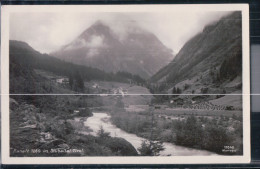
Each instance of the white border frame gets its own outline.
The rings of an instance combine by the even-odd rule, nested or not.
[[[213,4],[211,5],[83,5],[79,6],[73,5],[28,5],[24,6],[12,5],[8,6],[8,5],[1,6],[2,10],[1,23],[2,21],[1,32],[1,40],[2,44],[1,49],[1,102],[2,124],[1,128],[2,132],[2,163],[5,164],[219,164],[228,163],[232,164],[237,163],[249,163],[251,159],[250,132],[250,72],[249,37],[249,4]],[[196,11],[200,11],[201,8],[211,11],[242,11],[242,34],[243,68],[243,82],[243,156],[181,156],[159,157],[78,157],[10,157],[9,126],[9,15],[13,12],[67,12],[65,13],[74,12],[120,12],[168,12],[189,11],[191,10]]]

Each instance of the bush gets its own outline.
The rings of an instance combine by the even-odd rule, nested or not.
[[[85,117],[89,117],[93,116],[92,112],[89,108],[85,108],[85,109],[80,110],[78,114],[76,115],[79,116]]]
[[[232,106],[226,106],[226,108],[224,109],[229,110],[234,110],[234,107]]]
[[[176,144],[192,147],[201,147],[200,144],[199,144],[202,137],[202,128],[198,122],[197,121],[196,117],[192,115],[193,116],[188,117],[186,121],[184,122],[180,121],[179,123],[176,123]]]
[[[216,125],[210,125],[212,126],[208,126],[205,130],[204,138],[202,143],[203,148],[207,149],[208,150],[219,153],[223,153],[222,150],[224,146],[225,145],[229,145],[230,141],[230,137],[226,132],[226,130],[222,127],[220,127]]]
[[[202,94],[206,94],[208,92],[208,88],[206,86],[205,88],[201,88],[201,92]]]
[[[184,86],[184,90],[188,89],[190,86],[189,84],[185,84]]]
[[[242,150],[241,148],[242,132],[242,125],[238,123],[235,127],[235,131],[231,132],[227,130],[227,123],[224,119],[224,117],[220,118],[218,121],[216,117],[211,120],[205,118],[201,118],[199,122],[195,116],[189,116],[186,121],[178,121],[174,123],[174,129],[176,132],[176,140],[172,140],[178,145],[208,150],[220,154],[241,154]],[[237,152],[232,153],[230,152],[221,152],[225,145],[232,145],[237,148]]]
[[[142,143],[140,148],[137,149],[140,151],[140,155],[143,156],[158,156],[160,155],[160,151],[163,151],[164,150],[163,143],[159,141],[152,141],[144,140]]]
[[[97,136],[101,138],[105,138],[110,137],[110,133],[109,132],[105,132],[103,128],[103,126],[101,126],[99,132],[98,130]]]

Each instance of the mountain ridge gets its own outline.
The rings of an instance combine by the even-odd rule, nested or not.
[[[120,35],[116,35],[112,28],[100,21],[99,20],[80,34],[75,40],[61,48],[61,49],[50,54],[56,57],[76,64],[77,64],[95,67],[107,72],[111,72],[115,73],[119,71],[125,71],[130,73],[139,75],[144,78],[148,78],[155,73],[162,67],[168,63],[173,56],[172,54],[172,50],[163,45],[163,44],[154,34],[136,26],[133,28],[127,28],[124,38],[120,38]]]
[[[193,79],[190,86],[194,86],[196,83],[202,88],[224,88],[223,84],[227,81],[231,81],[242,74],[242,39],[241,12],[234,12],[222,18],[218,21],[205,27],[202,32],[196,35],[187,42],[186,42],[182,48],[172,61],[166,66],[161,69],[153,76],[148,80],[153,83],[166,83],[165,88],[169,89],[184,81]],[[193,93],[193,92],[182,87],[183,92]],[[211,91],[212,92],[219,92],[219,90]],[[194,93],[201,93],[200,90]]]
[[[214,55],[214,51],[221,50],[221,48],[227,47],[224,45],[230,45],[231,47],[235,46],[237,47],[241,47],[241,28],[239,25],[241,24],[241,20],[237,22],[235,26],[233,25],[233,27],[228,29],[228,26],[233,23],[231,22],[230,21],[233,16],[236,18],[240,16],[239,13],[236,12],[222,19],[218,22],[205,27],[202,33],[200,33],[196,35],[187,42],[186,42],[182,48],[172,61],[166,66],[159,71],[151,78],[151,81],[156,81],[160,80],[160,77],[156,78],[158,74],[162,73],[162,75],[166,68],[167,69],[171,68],[175,66],[181,69],[187,64],[189,64],[193,62],[197,62],[199,63],[205,59]],[[221,31],[217,34],[215,30],[216,29],[220,29],[221,25],[223,25],[223,22],[229,22],[222,30],[218,30],[216,31]],[[225,30],[226,35],[224,36],[215,36],[224,32],[223,30]],[[215,43],[208,44],[210,43],[205,43],[206,41],[215,42]],[[228,37],[232,32],[233,34],[234,35]],[[238,29],[238,30],[231,29],[234,28],[234,27]],[[193,67],[197,65],[197,63],[192,66]],[[231,49],[224,49],[227,50],[232,50],[233,48]],[[219,56],[213,56],[216,58]],[[195,60],[195,59],[199,59],[200,60]]]
[[[20,41],[14,40],[9,40],[9,51],[10,73],[10,78],[14,77],[25,76],[29,76],[33,77],[33,73],[34,69],[40,69],[54,73],[60,75],[68,77],[78,72],[84,81],[97,80],[115,81],[128,83],[130,81],[138,83],[142,83],[145,81],[135,74],[135,76],[131,74],[123,72],[119,72],[116,74],[107,73],[99,69],[75,64],[63,61],[59,59],[46,54],[42,54],[31,47],[28,43]]]

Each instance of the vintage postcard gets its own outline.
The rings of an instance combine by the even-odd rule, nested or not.
[[[24,6],[6,5],[2,6],[1,31],[1,53],[2,153],[3,164],[189,164],[218,163],[250,163],[250,100],[249,11],[247,4],[219,4],[217,5],[96,5],[64,6],[30,5]]]

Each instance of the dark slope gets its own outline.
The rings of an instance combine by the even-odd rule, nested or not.
[[[54,57],[52,57],[46,54],[42,54],[35,50],[26,43],[25,42],[17,41],[10,40],[9,46],[10,58],[10,90],[12,94],[12,92],[31,93],[35,93],[35,90],[33,90],[34,82],[42,81],[42,79],[34,73],[34,69],[41,69],[47,71],[52,72],[58,75],[66,76],[68,77],[78,72],[85,81],[92,80],[103,80],[112,81],[127,82],[131,79],[133,81],[138,83],[142,83],[144,81],[138,76],[132,76],[131,74],[120,72],[117,74],[112,74],[106,73],[98,69],[74,64],[63,61]],[[25,82],[24,86],[21,82]],[[44,93],[46,92],[40,91]]]
[[[28,67],[47,70],[61,75],[68,75],[74,70],[78,70],[82,72],[84,72],[86,81],[88,79],[99,79],[110,78],[109,75],[97,69],[81,66],[75,65],[67,62],[61,61],[61,60],[54,57],[52,57],[46,54],[42,54],[35,50],[26,43],[24,42],[11,40],[10,43],[10,63],[16,63]]]
[[[90,71],[96,73],[101,72],[100,74],[107,78],[106,74],[98,70],[76,65],[70,64],[51,57],[47,55],[43,55],[36,51],[27,44],[23,42],[14,41],[10,41],[10,94],[30,94],[28,95],[10,95],[10,156],[15,157],[30,157],[79,156],[134,156],[138,155],[136,150],[129,142],[122,138],[117,138],[106,135],[106,137],[101,136],[82,135],[78,130],[86,131],[83,121],[74,121],[75,118],[85,118],[92,116],[92,112],[89,108],[96,98],[86,96],[66,95],[59,94],[69,94],[76,93],[68,88],[64,88],[48,79],[36,73],[35,68],[57,73],[64,76],[67,70],[83,70],[82,75],[89,75]],[[53,94],[56,93],[59,95],[31,95],[32,94]],[[67,151],[67,150],[81,150],[76,152]],[[79,110],[76,114],[74,110]],[[103,104],[99,101],[98,105]]]
[[[213,70],[211,73],[215,74],[213,81],[218,82],[222,82],[226,80],[231,80],[240,75],[241,75],[242,65],[242,39],[241,12],[234,12],[215,23],[204,28],[203,32],[197,35],[187,42],[173,60],[170,64],[163,68],[152,77],[150,78],[151,82],[161,82],[166,81],[167,83],[171,83],[175,84],[190,78],[200,75],[205,79],[211,79],[209,71]]]

